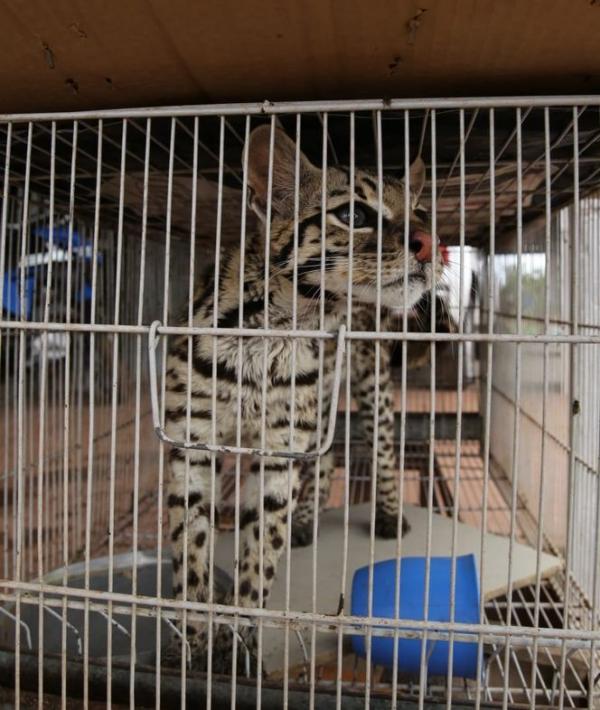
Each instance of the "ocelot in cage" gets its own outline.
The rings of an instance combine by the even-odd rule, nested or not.
[[[441,276],[445,259],[444,248],[434,251],[419,198],[425,181],[425,167],[420,157],[410,166],[410,215],[405,215],[405,178],[383,177],[380,196],[377,175],[357,168],[353,177],[354,199],[351,207],[351,174],[346,168],[329,167],[326,176],[326,211],[323,215],[323,172],[300,153],[298,176],[295,144],[281,129],[275,129],[271,170],[269,166],[271,127],[259,126],[251,133],[248,149],[249,201],[263,228],[246,241],[243,269],[243,304],[239,303],[241,251],[232,249],[221,258],[216,304],[214,270],[199,290],[194,301],[194,326],[211,326],[218,307],[218,327],[236,327],[241,323],[246,328],[297,329],[335,331],[346,321],[348,272],[352,268],[352,331],[374,331],[378,283],[382,330],[398,326],[397,309],[412,308]],[[266,352],[263,338],[242,338],[241,377],[241,409],[243,441],[248,445],[276,450],[309,450],[319,445],[316,439],[320,345],[316,339],[271,337]],[[240,517],[239,604],[244,607],[265,605],[286,540],[288,508],[292,507],[292,542],[303,546],[312,540],[315,481],[314,466],[275,457],[264,459],[263,516],[259,520],[260,460],[254,459],[244,488]],[[192,377],[188,384],[188,336],[175,337],[167,366],[167,434],[177,440],[189,439],[209,443],[216,431],[216,443],[235,444],[238,395],[238,336],[194,337],[191,357]],[[215,466],[218,498],[220,459],[206,451],[171,448],[167,499],[176,599],[208,600],[209,566],[208,545],[211,499],[211,467]],[[398,535],[397,471],[394,450],[394,413],[389,348],[383,340],[379,349],[379,398],[375,413],[375,341],[357,339],[351,343],[351,374],[354,392],[367,438],[372,440],[375,415],[378,421],[376,535],[389,538]],[[223,624],[216,628],[213,643],[213,671],[231,672],[232,631]],[[324,340],[322,421],[327,421],[334,369],[335,340]],[[195,667],[202,668],[208,639],[208,626],[196,623],[186,627]],[[331,453],[321,459],[318,486],[321,500],[327,495],[333,464]],[[256,648],[252,627],[239,627],[243,643],[252,655]],[[268,303],[265,303],[265,238],[269,237]],[[405,219],[409,220],[408,278],[405,282]],[[263,376],[266,380],[266,425],[262,433]],[[216,409],[213,413],[213,353],[216,357]],[[291,401],[293,359],[295,363],[295,398]],[[326,225],[324,261],[322,261],[322,224]],[[321,269],[325,269],[325,293],[321,293]],[[324,302],[324,325],[320,321],[320,300]],[[184,562],[184,524],[187,528],[187,548]],[[378,214],[381,203],[381,231],[378,235]],[[293,415],[293,443],[290,439],[290,421]],[[382,269],[378,278],[378,247]],[[258,565],[263,542],[262,568]],[[354,239],[350,255],[350,231]],[[186,494],[188,511],[185,524]]]

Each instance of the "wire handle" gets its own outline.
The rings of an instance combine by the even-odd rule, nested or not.
[[[346,326],[342,324],[338,330],[331,404],[330,408],[326,438],[322,446],[314,451],[276,451],[259,448],[230,446],[186,441],[177,441],[167,435],[161,423],[159,407],[157,368],[156,363],[156,351],[161,333],[159,329],[162,325],[159,320],[155,320],[150,327],[148,339],[149,372],[152,418],[155,432],[160,440],[176,448],[187,450],[204,450],[216,453],[248,454],[263,457],[272,457],[304,460],[316,458],[322,456],[328,452],[332,445],[334,437],[339,397],[346,340]]]

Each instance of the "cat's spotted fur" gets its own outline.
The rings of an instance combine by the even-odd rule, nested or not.
[[[266,373],[263,368],[264,342],[262,338],[243,338],[241,365],[242,387],[238,393],[238,337],[227,336],[194,338],[192,360],[192,379],[188,384],[188,337],[176,338],[167,364],[167,433],[175,439],[186,439],[187,391],[191,390],[190,435],[195,441],[235,445],[238,394],[241,400],[242,444],[277,450],[314,448],[318,403],[319,343],[310,339],[295,339],[295,399],[291,402],[292,339],[269,338]],[[265,458],[264,463],[264,494],[260,502],[260,460],[254,460],[244,489],[240,520],[240,546],[238,602],[241,606],[265,605],[286,540],[288,508],[295,508],[300,488],[300,463],[278,458]],[[171,449],[167,499],[176,597],[204,601],[208,600],[208,549],[211,497],[211,470],[215,470],[218,504],[220,459],[206,452]],[[398,507],[393,439],[393,409],[388,347],[381,345],[379,408],[375,413],[374,371],[375,343],[357,340],[351,345],[354,389],[368,438],[372,438],[374,417],[378,417],[377,532],[385,536],[396,535]],[[294,196],[296,151],[294,143],[280,130],[275,131],[273,162],[268,327],[275,329],[291,329],[294,292]],[[194,301],[194,326],[212,326],[216,307],[219,327],[236,327],[240,323],[249,328],[265,327],[264,232],[247,241],[244,265],[242,312],[239,303],[240,251],[233,251],[222,258],[216,305],[214,277],[209,278]],[[300,160],[297,247],[297,329],[318,329],[321,269],[322,173],[302,155]],[[378,187],[376,176],[357,169],[355,175],[355,215],[352,268],[353,330],[373,330],[376,296]],[[349,230],[346,207],[350,201],[349,171],[332,167],[327,170],[326,258],[325,267],[325,330],[336,331],[346,318],[349,257]],[[381,286],[382,330],[389,310],[404,304],[404,180],[385,179],[383,185],[382,257]],[[248,175],[252,206],[263,222],[266,214],[270,128],[263,125],[252,132],[249,146]],[[411,307],[441,274],[442,259],[416,259],[420,245],[411,241],[406,302]],[[311,538],[315,469],[304,466],[305,494],[293,520],[294,541],[304,545]],[[230,670],[232,634],[227,626],[221,626],[214,636],[213,669]],[[335,342],[327,339],[324,343],[323,419],[325,423],[331,390]],[[187,636],[200,668],[207,641],[207,628],[188,624]],[[424,167],[420,159],[411,172],[411,205],[415,207],[424,179]],[[331,464],[326,459],[321,465],[321,494],[327,491]],[[261,441],[263,375],[266,379],[266,428]],[[212,407],[213,352],[216,352],[216,412]],[[245,645],[252,650],[254,642],[250,627],[240,627]],[[413,212],[409,217],[412,230],[424,228]],[[183,556],[184,527],[187,531],[187,561]],[[290,419],[293,411],[293,439],[290,443]],[[262,568],[258,566],[263,543]]]

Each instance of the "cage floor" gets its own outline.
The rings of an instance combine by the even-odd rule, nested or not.
[[[432,502],[433,513],[451,517],[457,504],[459,521],[475,527],[482,526],[484,467],[478,441],[462,441],[458,463],[455,441],[441,439],[434,444]],[[507,667],[502,649],[493,650],[485,686],[485,700],[501,701],[506,683],[509,703],[529,702],[533,661],[532,650],[511,651]],[[426,506],[429,492],[429,446],[422,442],[407,442],[405,458],[404,501],[408,504]],[[510,483],[495,469],[491,467],[488,485],[487,510],[487,530],[500,535],[507,535],[510,529]],[[137,523],[137,548],[153,553],[157,544],[158,503],[153,482],[149,481],[146,489],[141,491]],[[539,706],[554,707],[560,658],[546,649],[540,651],[536,660],[536,701]],[[590,659],[583,651],[569,655],[566,665],[566,707],[581,707],[587,703],[586,676],[590,667]],[[349,498],[352,505],[368,502],[370,498],[371,463],[368,451],[357,441],[353,451],[349,480]],[[542,583],[539,625],[560,628],[564,622],[562,595],[564,582],[560,574]],[[534,626],[535,587],[527,586],[512,592],[511,624]],[[346,648],[343,655],[342,683],[345,691],[359,693],[365,682],[365,663]],[[114,553],[129,553],[133,542],[131,513],[120,516],[116,529]],[[337,661],[318,660],[315,667],[315,686],[326,691],[335,687],[337,675]],[[328,504],[329,509],[343,505],[345,481],[342,452],[338,446],[336,453],[338,465]],[[220,520],[224,529],[231,528],[232,512],[234,480],[232,470],[224,472],[225,513]],[[504,595],[486,602],[485,615],[490,623],[506,622],[507,600]],[[374,693],[384,697],[389,696],[392,686],[389,671],[374,667],[371,680]],[[528,542],[529,526],[525,507],[517,501],[515,538],[520,542]],[[452,695],[458,700],[472,700],[476,691],[474,683],[455,682]],[[446,696],[447,688],[443,680],[431,679],[427,697],[440,700]],[[299,688],[307,687],[306,666],[302,664],[289,672]],[[585,617],[590,611],[574,590],[571,611]],[[399,690],[409,698],[417,691],[412,680],[400,678]],[[458,464],[460,475],[460,496],[455,498],[454,480]],[[95,556],[108,552],[107,544],[97,540]],[[167,526],[165,510],[161,532],[166,538]],[[127,643],[120,649],[122,661],[127,655]],[[126,629],[130,621],[124,617],[118,620]]]
[[[485,467],[478,440],[463,440],[458,451],[454,439],[435,440],[433,455],[433,477],[430,476],[430,452],[428,442],[408,441],[405,448],[404,503],[426,507],[430,496],[432,512],[451,518],[457,506],[458,520],[476,528],[481,528],[484,507],[486,511],[486,530],[506,537],[511,531],[511,483],[498,468],[490,465],[486,500],[484,496]],[[156,442],[150,437],[143,451],[139,482],[139,501],[134,532],[131,478],[121,482],[130,493],[120,499],[116,512],[113,553],[130,553],[135,542],[137,549],[151,553],[157,548],[159,536],[167,543],[167,512],[163,506],[161,517],[156,482]],[[537,706],[555,707],[559,657],[547,650],[540,650],[535,663],[531,651],[510,652],[507,667],[502,649],[497,649],[489,662],[489,675],[484,685],[484,698],[490,702],[501,701],[506,684],[509,703],[530,702],[532,669],[535,665]],[[361,441],[353,441],[348,476],[344,464],[343,444],[336,443],[336,468],[327,508],[339,508],[344,503],[346,482],[351,506],[370,501],[372,464],[370,454]],[[580,650],[566,659],[566,707],[579,707],[587,704],[587,674],[591,666],[589,656]],[[559,629],[564,625],[563,592],[565,583],[560,574],[542,584],[539,625]],[[531,586],[513,591],[511,624],[534,626],[535,589]],[[365,663],[346,648],[343,655],[342,684],[345,692],[360,693],[365,681]],[[235,480],[231,463],[223,472],[224,508],[220,526],[225,530],[232,527]],[[517,496],[515,514],[515,540],[533,545],[532,535],[535,530],[523,501]],[[315,668],[315,686],[327,692],[335,687],[338,671],[336,662],[318,661]],[[589,627],[589,608],[575,587],[571,593],[570,617],[580,619],[581,628]],[[489,623],[507,622],[507,599],[501,596],[489,601],[484,609]],[[389,671],[374,667],[371,679],[373,693],[388,698],[392,687]],[[131,467],[131,454],[120,454],[127,446],[127,423],[131,418],[131,409],[121,407],[124,425],[117,449],[117,466]],[[409,412],[428,412],[429,390],[407,390]],[[109,470],[108,436],[99,430],[96,445],[98,468]],[[435,406],[438,412],[456,412],[456,393],[438,391]],[[455,681],[453,698],[471,701],[476,691],[474,684]],[[447,688],[443,679],[430,679],[428,698],[441,700],[446,696]],[[462,410],[476,412],[479,405],[477,387],[465,390]],[[108,554],[108,535],[93,537],[91,554],[96,558]],[[399,691],[408,698],[419,695],[412,679],[400,678]],[[291,669],[291,678],[301,688],[307,689],[306,667]],[[60,504],[61,471],[57,469],[55,485],[56,506]],[[9,528],[2,547],[6,551],[13,547]],[[101,410],[98,421],[108,420],[108,411]],[[5,504],[9,513],[12,500],[9,489]],[[127,658],[127,649],[122,647],[121,661]],[[61,530],[47,532],[59,539]],[[455,487],[457,470],[461,486]],[[119,620],[127,628],[128,618]]]

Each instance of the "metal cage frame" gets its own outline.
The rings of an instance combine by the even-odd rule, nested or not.
[[[438,703],[451,707],[600,707],[598,686],[600,494],[599,474],[600,378],[600,206],[599,95],[264,103],[0,115],[0,146],[3,168],[0,232],[0,307],[6,308],[10,269],[20,305],[0,319],[1,410],[4,416],[2,452],[2,565],[0,618],[13,642],[1,636],[0,663],[11,672],[16,708],[32,688],[42,708],[52,670],[65,708],[74,683],[88,708],[99,685],[109,707],[121,701],[164,707],[171,691],[183,707],[202,697],[207,706],[306,707],[400,707]],[[429,440],[417,478],[428,513],[425,542],[428,580],[432,549],[434,502],[438,485],[436,348],[449,343],[456,357],[453,458],[447,466],[445,511],[452,519],[452,559],[456,565],[458,524],[477,512],[481,572],[494,561],[485,558],[492,486],[508,523],[509,570],[505,596],[481,601],[480,621],[468,624],[454,621],[454,595],[448,622],[318,612],[317,601],[318,542],[315,534],[311,610],[290,608],[291,562],[285,564],[287,608],[275,609],[174,600],[163,584],[165,443],[233,455],[233,507],[239,517],[242,455],[319,458],[333,446],[344,469],[344,523],[340,593],[343,597],[352,561],[348,538],[353,441],[351,406],[338,408],[338,394],[351,403],[350,344],[364,340],[396,342],[403,355],[399,373],[398,450],[401,496],[408,488],[407,354],[410,344],[430,344],[428,407],[423,423]],[[198,212],[202,198],[214,205],[214,250],[217,279],[230,184],[236,184],[241,203],[237,238],[243,249],[246,232],[247,170],[228,163],[232,153],[243,154],[253,119],[272,125],[286,119],[300,149],[306,117],[314,121],[324,168],[344,143],[352,177],[356,165],[358,118],[371,129],[379,186],[386,170],[408,170],[410,153],[429,151],[431,231],[437,246],[438,224],[452,236],[459,265],[455,332],[410,331],[406,304],[396,332],[352,330],[350,305],[346,325],[336,332],[296,328],[263,328],[195,328],[191,322],[198,249]],[[327,423],[318,412],[318,451],[274,451],[208,442],[175,442],[163,432],[166,335],[254,338],[337,339],[333,406]],[[278,628],[286,635],[281,679],[223,679],[190,671],[183,655],[177,673],[161,669],[161,640],[180,618],[259,628],[259,657],[263,629]],[[473,641],[490,653],[474,682],[427,678],[427,640]],[[478,406],[482,424],[477,477],[463,474],[466,412],[463,400],[466,346],[479,349]],[[422,640],[420,675],[413,680],[381,673],[370,664],[371,640],[381,636]],[[470,243],[480,249],[479,330],[465,328],[464,253]],[[145,514],[153,515],[156,573],[154,593],[139,592],[138,571],[150,559],[139,544]],[[527,589],[514,585],[512,561],[518,538],[535,547],[536,569]],[[350,634],[365,635],[368,649],[364,668],[348,681],[343,666],[343,640]],[[155,621],[155,673],[137,659],[136,618]],[[526,253],[543,256],[543,288],[538,305],[524,302]],[[333,678],[318,677],[317,636],[334,633],[338,648]],[[106,664],[99,668],[90,656],[90,615],[99,614],[106,622]],[[300,639],[307,669],[304,679],[292,675],[287,661],[294,632]],[[387,117],[397,121],[396,153],[387,165],[382,126]],[[60,622],[60,656],[46,655],[44,623]],[[152,220],[153,174],[164,188],[164,219]],[[557,387],[570,409],[555,429],[551,387]],[[561,571],[543,580],[541,559],[544,551],[561,557]],[[129,666],[113,660],[113,644],[120,633],[129,639]],[[499,289],[514,278],[514,311],[499,311]],[[102,553],[106,556],[107,589],[94,589],[90,581]],[[176,220],[174,206],[185,183],[188,232]],[[37,613],[37,650],[22,615],[28,607]],[[541,378],[531,385],[527,356],[540,352]],[[131,569],[131,590],[114,589],[121,563]],[[187,326],[174,323],[171,305],[176,296],[186,307]],[[460,495],[476,477],[480,499],[464,505]],[[496,434],[491,421],[509,412],[513,425]],[[174,263],[187,272],[176,295],[171,277]],[[41,294],[27,316],[29,277]],[[141,192],[132,198],[127,180],[130,171],[140,178]],[[441,125],[454,138],[442,162]],[[75,562],[82,564],[83,587],[72,583]],[[199,180],[205,175],[215,191],[203,198]],[[376,543],[371,528],[369,567],[374,566]],[[68,617],[76,610],[84,615],[81,630]],[[60,250],[54,247],[61,224],[67,236]],[[375,514],[374,475],[369,500],[371,521]],[[332,127],[335,116],[345,123],[338,136]],[[534,450],[539,469],[522,457]],[[529,121],[535,120],[535,138],[529,146]],[[375,472],[376,426],[373,459],[363,466]],[[70,651],[72,642],[81,646],[80,661]],[[471,163],[469,140],[479,140]],[[445,194],[448,211],[436,211]],[[213,121],[203,135],[201,121]],[[565,517],[553,522],[552,509]],[[548,506],[548,489],[557,507]]]

